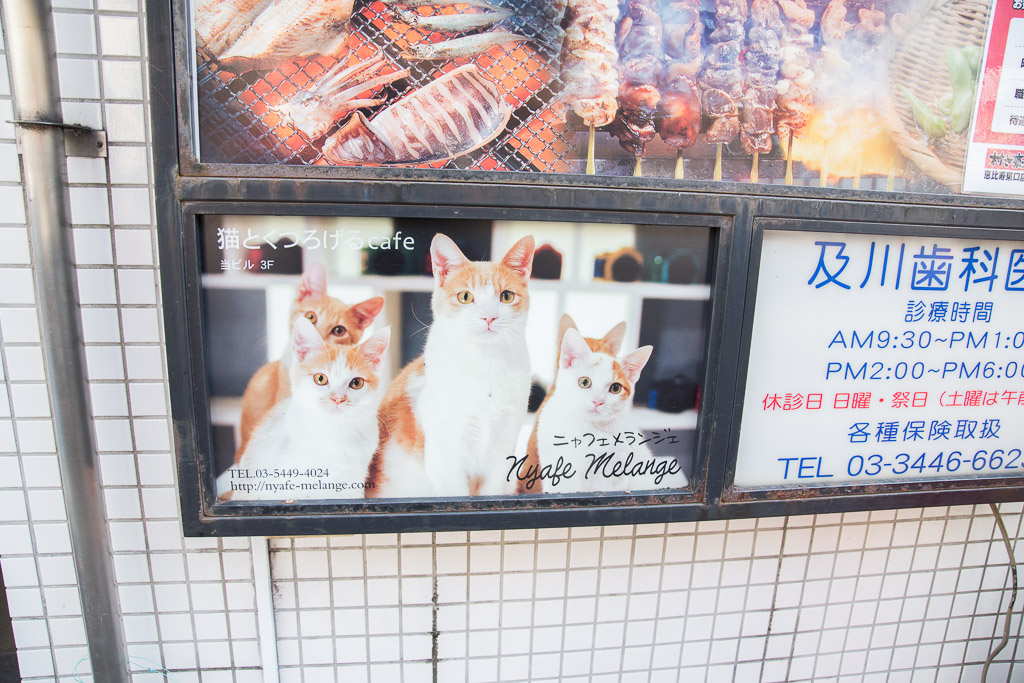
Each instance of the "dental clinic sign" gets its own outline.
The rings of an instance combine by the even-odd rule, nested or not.
[[[974,477],[1024,476],[1024,242],[767,230],[764,234],[735,478],[736,487],[828,486]]]

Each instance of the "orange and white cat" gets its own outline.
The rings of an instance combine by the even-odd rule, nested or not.
[[[558,354],[558,367],[554,386],[537,417],[534,441],[541,471],[535,473],[543,482],[544,492],[638,491],[686,486],[687,479],[676,459],[656,457],[645,443],[632,418],[634,387],[653,350],[652,346],[645,346],[618,358],[606,349],[593,349],[576,329],[569,328],[562,338]]]
[[[510,460],[511,476],[517,477],[517,493],[543,493],[543,480],[528,473],[539,473],[540,468],[537,450],[537,426],[535,422],[527,444],[527,453],[525,459]],[[607,334],[601,339],[585,337],[584,340],[592,351],[601,352],[613,357],[617,355],[622,343],[626,329],[626,322],[620,322],[611,328]],[[561,344],[565,334],[570,329],[579,330],[571,316],[563,314],[560,320],[556,340],[559,351],[556,357],[556,372],[561,353]],[[542,412],[555,389],[554,380],[537,412]]]
[[[300,282],[296,299],[291,307],[289,321],[290,326],[299,318],[307,319],[325,341],[337,345],[351,345],[358,342],[363,332],[373,321],[383,308],[384,302],[383,297],[374,297],[350,306],[327,294],[326,276],[322,264],[312,264],[304,273]],[[240,439],[235,458],[238,462],[255,428],[274,406],[290,394],[289,369],[291,353],[285,353],[280,360],[267,363],[258,370],[250,380],[243,395],[240,425]]]
[[[534,237],[519,239],[499,262],[470,262],[451,239],[440,233],[432,239],[430,252],[434,281],[432,300],[433,322],[427,337],[423,356],[409,364],[392,383],[380,407],[381,443],[371,465],[367,496],[394,497],[497,495],[512,493],[515,485],[507,479],[505,457],[512,454],[526,415],[531,380],[525,333],[529,304],[528,286],[534,251]]]
[[[290,395],[280,401],[256,427],[236,467],[231,468],[218,479],[218,494],[231,493],[230,500],[246,500],[361,498],[371,458],[379,443],[378,407],[384,391],[377,373],[390,339],[390,327],[385,327],[357,346],[341,346],[327,343],[309,320],[301,316],[294,322],[292,361],[289,366]],[[260,471],[285,473],[280,476],[259,476]]]

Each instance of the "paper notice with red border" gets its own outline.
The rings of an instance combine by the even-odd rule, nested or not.
[[[964,193],[996,194],[1024,196],[1024,0],[995,0],[988,27],[980,85],[976,98],[973,122],[969,138],[963,185]]]

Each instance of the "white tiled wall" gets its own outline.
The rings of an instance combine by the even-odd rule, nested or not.
[[[518,531],[272,539],[270,552],[280,677],[285,681],[716,681],[977,681],[1008,602],[1006,556],[987,506],[709,523]],[[55,18],[65,119],[107,130],[110,148],[107,160],[70,159],[68,164],[83,323],[114,563],[131,665],[136,681],[261,681],[254,556],[249,539],[189,540],[181,537],[169,432],[153,219],[143,18],[138,0],[56,0]],[[33,270],[13,127],[6,54],[0,53],[0,555],[25,680],[91,680],[62,493],[32,285]],[[991,680],[1024,680],[1020,617],[1014,616],[1010,644],[994,665]],[[1022,538],[1022,505],[1001,506],[1012,537]]]

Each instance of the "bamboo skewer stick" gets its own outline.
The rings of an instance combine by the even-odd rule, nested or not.
[[[793,179],[792,162],[793,142],[794,136],[791,130],[788,140],[786,158],[785,185],[793,185]]]
[[[887,178],[887,182],[886,189],[890,192],[894,191],[895,183],[896,162],[896,158],[892,157],[890,160],[889,170]]]
[[[853,189],[860,189],[862,172],[862,159],[859,153],[856,162],[855,174],[853,180]]]
[[[638,156],[636,159],[633,175],[635,177],[642,177],[642,157]]]
[[[587,153],[586,170],[586,174],[592,175],[595,174],[595,164],[594,160],[595,152],[595,127],[592,122],[589,126],[588,149]]]
[[[722,143],[718,143],[716,146],[716,158],[713,178],[716,182],[722,180]]]
[[[752,163],[750,175],[750,182],[755,184],[759,182],[758,166],[759,162],[759,151],[754,151],[752,159]]]
[[[683,161],[683,157],[681,149],[676,151],[677,153],[674,176],[677,179],[684,179],[685,175],[685,171]]]

